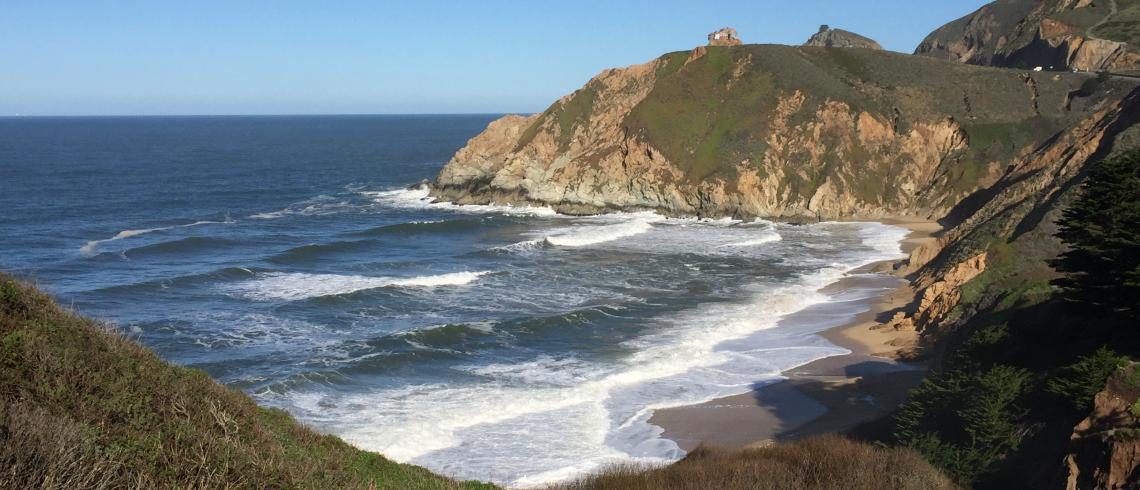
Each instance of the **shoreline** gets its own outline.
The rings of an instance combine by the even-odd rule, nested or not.
[[[861,312],[851,319],[816,334],[833,344],[846,349],[851,353],[822,358],[784,371],[784,379],[761,385],[746,393],[719,398],[698,404],[656,410],[648,422],[664,429],[660,437],[671,440],[687,452],[701,444],[731,447],[764,445],[832,432],[843,432],[888,414],[904,400],[908,390],[918,384],[925,373],[924,366],[900,363],[896,359],[900,350],[914,345],[917,333],[876,328],[887,321],[892,314],[907,305],[915,297],[910,283],[901,277],[905,270],[894,270],[899,260],[887,260],[864,265],[821,291],[835,293],[862,288],[882,288],[882,293],[858,300]],[[908,255],[921,246],[936,239],[932,236],[941,229],[937,223],[921,219],[891,218],[877,221],[906,228],[911,232],[899,243],[903,253]],[[801,321],[814,314],[811,308],[786,316],[780,323]]]

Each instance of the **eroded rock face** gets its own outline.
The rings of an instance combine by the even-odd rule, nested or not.
[[[1128,97],[1104,106],[1101,110],[1074,124],[1047,143],[1016,159],[1007,166],[1001,178],[983,192],[985,199],[969,207],[965,215],[955,217],[956,224],[943,231],[936,242],[911,251],[908,270],[913,273],[916,298],[906,313],[891,320],[888,325],[898,329],[915,329],[931,337],[953,327],[948,320],[948,314],[960,303],[962,287],[985,271],[986,258],[985,249],[989,242],[978,237],[1001,241],[1039,226],[1043,216],[1057,205],[1058,196],[1077,183],[1084,167],[1109,145],[1118,132],[1137,123],[1140,118],[1140,90],[1134,90]]]
[[[1066,488],[1070,490],[1135,488],[1140,485],[1140,420],[1131,408],[1140,396],[1140,387],[1128,377],[1135,366],[1109,379],[1105,389],[1095,394],[1092,412],[1073,429],[1069,454],[1064,458],[1067,475]]]
[[[984,252],[956,264],[920,292],[918,307],[913,318],[914,329],[921,331],[939,325],[961,301],[961,287],[982,273],[986,267],[986,254]]]
[[[1123,42],[1100,38],[1084,28],[1053,17],[1075,9],[1100,9],[1107,18],[1112,15],[1108,1],[1102,5],[1086,0],[999,0],[982,7],[969,15],[945,25],[928,35],[916,49],[915,54],[978,65],[1031,68],[1037,66],[1059,70],[1106,71],[1126,71],[1140,68],[1140,50]]]
[[[805,106],[805,95],[797,91],[780,98],[766,140],[769,149],[759,161],[745,160],[736,163],[737,180],[717,179],[694,182],[650,144],[621,130],[622,110],[633,106],[654,81],[645,75],[656,68],[652,63],[620,72],[610,71],[590,81],[600,87],[594,104],[607,104],[609,108],[591,114],[589,124],[566,136],[556,124],[550,124],[523,146],[511,148],[536,117],[509,116],[497,121],[456,154],[437,178],[436,197],[460,203],[512,202],[523,201],[552,205],[565,210],[593,213],[610,209],[657,209],[673,215],[728,216],[758,216],[809,219],[847,217],[875,217],[918,211],[927,216],[946,212],[945,204],[927,209],[921,199],[926,187],[949,156],[965,148],[967,137],[953,119],[916,123],[904,132],[896,132],[888,119],[833,101],[817,107]],[[850,169],[827,176],[810,194],[794,194],[787,182],[801,177],[800,167],[824,167],[830,158],[850,156],[863,152]],[[893,173],[895,196],[860,195],[855,187],[860,168]]]
[[[803,45],[807,46],[849,48],[858,48],[877,49],[881,50],[882,46],[877,42],[869,38],[847,31],[840,29],[833,29],[826,25],[823,25],[818,32],[810,37]]]
[[[549,205],[562,212],[587,214],[615,210],[655,210],[669,215],[763,217],[799,221],[830,219],[870,219],[901,215],[940,219],[967,194],[995,183],[1008,163],[987,148],[1018,143],[980,138],[973,146],[966,125],[1014,125],[1021,120],[1070,117],[1069,94],[1083,80],[1034,80],[1031,76],[953,67],[891,53],[852,49],[857,60],[834,59],[831,50],[766,46],[712,47],[668,55],[645,64],[604,71],[574,93],[562,98],[541,115],[503,117],[473,139],[451,159],[435,181],[433,197],[462,204],[515,203]],[[898,85],[894,79],[871,80],[911,69],[919,70],[955,92]],[[855,76],[848,70],[873,63],[887,63],[902,67],[859,71]],[[967,83],[994,76],[976,89],[963,88],[951,75]],[[773,64],[797,64],[792,71]],[[1025,152],[1038,142],[1025,140]]]

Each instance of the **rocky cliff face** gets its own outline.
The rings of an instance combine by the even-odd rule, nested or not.
[[[1123,99],[1099,102],[1095,112],[1062,131],[1044,143],[1010,161],[996,181],[965,199],[941,220],[947,226],[936,242],[913,251],[909,263],[917,293],[914,301],[906,313],[893,319],[891,323],[895,328],[920,330],[928,337],[935,337],[969,318],[951,318],[951,313],[962,301],[962,288],[987,269],[987,249],[996,244],[1026,240],[1054,242],[1053,221],[1058,214],[1062,197],[1079,184],[1086,164],[1112,151],[1122,133],[1128,131],[1134,132],[1140,119],[1140,89],[1126,83],[1115,90],[1131,90]],[[1042,249],[1043,256],[1027,261],[1042,266],[1060,250],[1060,244],[1038,244],[1035,248]]]
[[[1096,394],[1090,415],[1076,426],[1072,434],[1069,454],[1064,458],[1067,474],[1066,488],[1070,490],[1135,488],[1140,485],[1140,412],[1135,408],[1140,401],[1140,379],[1132,366],[1109,379],[1105,389]]]
[[[503,117],[461,149],[440,173],[431,192],[436,198],[462,203],[524,203],[548,205],[567,213],[592,213],[618,209],[651,209],[674,215],[764,217],[798,220],[878,217],[900,215],[942,218],[963,198],[998,181],[1008,164],[1120,95],[1102,93],[1074,97],[1086,77],[1074,75],[1037,75],[961,65],[879,51],[751,45],[728,47],[702,47],[690,52],[672,53],[645,64],[604,71],[574,93],[559,100],[540,115]]]
[[[1105,24],[1132,23],[1130,13],[1122,13],[1114,0],[1095,2],[1084,0],[997,0],[962,18],[949,23],[928,35],[916,49],[915,54],[964,63],[991,66],[1031,68],[1039,66],[1056,70],[1108,71],[1119,72],[1140,69],[1140,50],[1127,42],[1132,40],[1130,35],[1120,35],[1117,29],[1105,34],[1097,29]]]
[[[823,25],[818,32],[810,37],[804,44],[804,46],[849,48],[864,48],[881,50],[882,48],[879,43],[869,38],[847,31],[840,29],[833,29],[826,25]]]
[[[893,327],[920,330],[923,349],[967,321],[978,311],[979,282],[1009,266],[1009,258],[994,257],[995,248],[1035,254],[1018,264],[1037,264],[1047,286],[1051,271],[1045,262],[1059,252],[1053,221],[1084,175],[1086,165],[1113,152],[1119,146],[1140,143],[1140,91],[1135,80],[1113,78],[1092,83],[1088,75],[999,69],[864,49],[744,45],[705,47],[669,54],[645,64],[605,71],[540,114],[503,117],[469,142],[441,171],[431,191],[436,198],[461,203],[511,203],[548,205],[568,214],[650,209],[673,215],[764,217],[793,220],[862,219],[904,215],[938,219],[946,228],[935,243],[915,250],[905,265],[916,291],[915,301],[891,320]],[[1135,467],[1140,455],[1123,446],[1106,462],[1077,455],[1069,467],[1084,477],[1122,473],[1112,468]],[[1080,7],[1088,2],[1069,0],[1065,8]],[[1055,38],[1066,28],[1051,26]],[[989,295],[1001,302],[1001,290]]]

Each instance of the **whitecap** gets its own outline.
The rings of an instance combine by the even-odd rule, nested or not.
[[[261,274],[250,280],[223,286],[223,290],[244,298],[261,301],[280,300],[297,300],[317,297],[347,294],[358,291],[386,287],[425,288],[468,285],[490,271],[480,272],[459,272],[435,275],[412,277],[377,277],[354,275],[295,273],[274,272]]]
[[[725,244],[720,246],[721,248],[728,247],[749,247],[761,245],[774,242],[781,241],[782,237],[779,233],[771,232],[760,237],[743,241]]]
[[[559,214],[551,208],[542,206],[522,206],[493,204],[489,205],[459,205],[445,201],[437,201],[430,196],[430,190],[425,185],[420,187],[380,191],[365,191],[358,193],[371,198],[376,202],[391,207],[410,209],[436,209],[469,214],[482,214],[495,213],[515,215],[550,216],[558,216]]]
[[[652,229],[651,220],[637,219],[632,221],[610,225],[592,226],[580,226],[551,231],[545,237],[545,241],[555,246],[572,247],[582,247],[621,239],[645,233]]]
[[[184,228],[212,224],[232,224],[237,222],[227,217],[225,221],[217,221],[201,220],[182,225],[176,225],[144,229],[130,229],[121,231],[110,238],[105,239],[89,241],[79,249],[83,254],[93,254],[97,251],[97,247],[101,244],[125,239],[154,232],[163,231],[179,228]]]
[[[112,237],[107,239],[96,240],[88,241],[85,245],[80,248],[81,253],[92,254],[97,251],[97,247],[101,244],[133,237],[154,232],[168,230],[174,228],[174,226],[168,226],[166,227],[161,227],[145,229],[130,229],[121,231]]]

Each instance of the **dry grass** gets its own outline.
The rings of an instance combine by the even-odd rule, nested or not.
[[[298,424],[286,412],[259,407],[243,393],[220,386],[201,371],[171,366],[140,345],[124,338],[105,326],[62,309],[45,294],[0,273],[0,488],[397,488],[401,489],[494,488],[471,482],[456,482],[415,466],[398,464],[375,454],[353,448],[336,437],[322,436]]]
[[[757,490],[794,489],[878,490],[891,489],[957,489],[952,482],[913,451],[895,448],[884,449],[832,435],[755,449],[730,450],[699,447],[680,462],[660,468],[646,468],[634,466],[616,466],[571,483],[555,486],[550,490],[660,490],[753,489]]]

